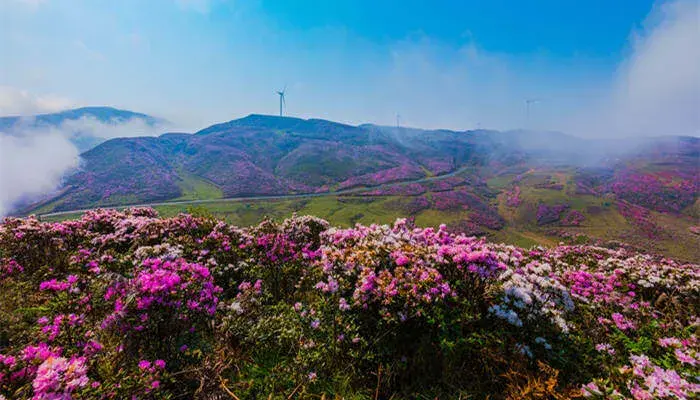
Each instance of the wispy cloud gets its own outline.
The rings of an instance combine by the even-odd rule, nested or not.
[[[630,53],[620,65],[613,84],[597,105],[583,110],[577,119],[570,124],[569,130],[580,135],[627,137],[673,135],[700,136],[700,48],[700,3],[693,0],[681,0],[660,4],[652,11],[641,30],[633,32],[630,37]]]
[[[89,57],[94,60],[99,61],[104,61],[107,59],[105,55],[98,51],[88,46],[84,41],[80,40],[75,40],[73,43],[76,48],[83,52]]]
[[[140,118],[134,118],[124,121],[113,122],[105,123],[93,117],[83,117],[78,119],[64,121],[58,128],[48,128],[49,130],[60,133],[65,136],[70,137],[77,135],[106,139],[126,137],[155,136],[164,133],[168,126],[159,124],[153,125],[149,124],[144,120]]]
[[[377,86],[367,98],[368,102],[376,103],[374,109],[400,113],[406,123],[426,127],[471,128],[479,126],[500,129],[524,127],[533,129],[562,130],[583,137],[629,137],[675,135],[700,135],[700,5],[695,0],[678,0],[661,3],[655,7],[640,31],[631,32],[628,52],[612,76],[606,78],[584,60],[570,60],[551,69],[551,60],[540,63],[536,56],[517,58],[507,54],[495,54],[479,47],[476,40],[457,48],[450,47],[428,37],[420,37],[396,43],[392,48],[390,62]],[[529,98],[537,98],[542,100],[531,107],[529,122],[526,116],[525,100]]]
[[[21,89],[5,86],[0,86],[0,116],[5,115],[23,115],[59,111],[75,105],[74,101],[65,97],[53,94],[37,94]]]
[[[649,18],[643,31],[634,35],[632,39],[633,52],[620,69],[619,81],[614,89],[613,102],[616,113],[614,120],[615,128],[628,134],[665,134],[700,135],[700,3],[692,0],[663,4],[656,9]]]

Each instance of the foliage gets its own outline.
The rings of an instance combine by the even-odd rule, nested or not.
[[[74,221],[43,223],[34,218],[7,218],[0,229],[0,397],[45,399],[132,398],[521,398],[694,398],[699,394],[698,305],[700,301],[700,266],[632,252],[587,246],[524,249],[448,232],[446,227],[418,229],[403,219],[393,224],[334,228],[319,218],[295,216],[281,222],[266,221],[249,228],[236,227],[203,214],[160,218],[152,209],[95,210]]]

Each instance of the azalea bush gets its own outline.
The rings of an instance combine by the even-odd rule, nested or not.
[[[700,295],[700,266],[619,249],[585,246],[522,249],[450,232],[446,227],[420,229],[401,219],[394,224],[338,229],[315,217],[296,217],[280,222],[266,221],[254,227],[236,227],[206,216],[181,215],[162,219],[152,209],[94,210],[73,221],[42,222],[34,218],[6,218],[0,228],[0,398],[68,399],[175,398],[397,398],[590,398],[609,399],[696,398],[700,392],[700,347],[697,336]]]

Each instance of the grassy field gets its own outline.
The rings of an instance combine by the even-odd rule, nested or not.
[[[571,179],[570,171],[557,171],[545,173],[529,170],[517,182],[521,189],[521,204],[516,207],[508,207],[503,191],[492,203],[507,223],[502,230],[484,230],[490,240],[526,247],[537,245],[553,246],[563,242],[624,242],[645,251],[663,254],[683,260],[696,261],[700,258],[697,250],[700,246],[700,236],[691,232],[690,227],[697,224],[692,216],[667,214],[652,212],[651,217],[662,233],[653,239],[646,236],[620,213],[614,199],[603,198],[590,195],[576,194]],[[425,227],[466,220],[469,210],[439,210],[431,208],[409,213],[407,205],[415,197],[409,196],[384,196],[336,195],[330,194],[324,196],[283,200],[219,201],[198,204],[194,206],[183,204],[161,205],[153,207],[163,216],[172,216],[184,212],[212,215],[237,225],[244,226],[254,225],[267,218],[279,221],[295,214],[317,216],[325,219],[335,226],[348,227],[358,223],[367,224],[392,224],[397,218],[414,217],[418,226]],[[578,226],[564,226],[559,223],[538,225],[536,215],[539,204],[553,205],[565,204],[584,215],[586,219]],[[206,182],[194,180],[183,183],[183,200],[190,199],[221,197],[221,193]],[[498,191],[508,190],[513,184],[514,174],[501,176],[488,181],[489,187]],[[50,220],[77,218],[80,213],[44,218]],[[555,189],[543,188],[542,184],[557,184],[563,187]],[[430,201],[432,197],[431,192],[421,195]]]
[[[183,193],[179,198],[173,200],[179,201],[223,198],[223,192],[214,184],[206,180],[191,174],[187,174],[183,172],[179,172],[180,176],[184,177],[179,185]]]

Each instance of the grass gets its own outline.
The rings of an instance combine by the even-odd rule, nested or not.
[[[183,178],[178,184],[183,193],[183,195],[173,200],[180,201],[207,199],[214,199],[223,198],[223,191],[211,182],[199,177],[181,171],[177,174]]]
[[[525,248],[530,248],[537,245],[553,246],[557,244],[558,241],[537,232],[529,231],[521,231],[512,227],[507,227],[499,231],[493,231],[490,236],[493,241],[516,245],[517,246]]]
[[[487,185],[495,189],[504,189],[510,186],[510,184],[514,176],[515,175],[504,175],[492,178],[491,178],[487,180]]]

